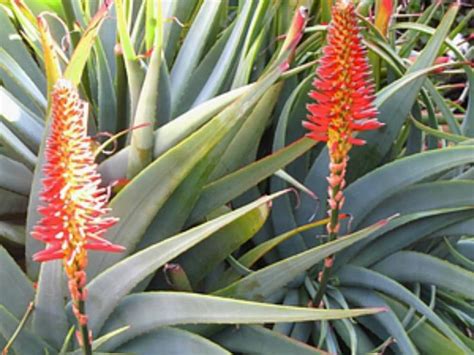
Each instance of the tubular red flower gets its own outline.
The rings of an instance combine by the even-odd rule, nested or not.
[[[116,218],[108,216],[109,210],[106,206],[108,197],[105,189],[98,186],[101,180],[94,162],[94,155],[91,148],[91,141],[86,132],[86,116],[85,103],[80,99],[76,90],[69,81],[62,79],[55,84],[52,93],[50,134],[46,142],[43,186],[40,196],[42,203],[38,210],[42,217],[31,233],[33,237],[47,244],[47,248],[34,254],[33,260],[41,262],[62,258],[68,281],[68,286],[73,305],[73,310],[82,332],[87,333],[87,317],[84,304],[87,297],[86,283],[87,249],[114,252],[124,251],[123,247],[113,244],[103,238],[104,232],[117,222]],[[90,341],[91,337],[88,333],[85,337]]]
[[[323,49],[323,55],[316,73],[316,78],[313,83],[314,90],[308,95],[317,102],[306,106],[309,112],[308,121],[303,122],[303,126],[310,131],[307,136],[315,140],[326,142],[330,159],[328,183],[328,213],[330,220],[326,227],[331,242],[339,235],[341,212],[345,199],[343,193],[346,171],[349,158],[348,154],[353,145],[363,145],[366,141],[353,137],[354,132],[376,129],[384,125],[376,120],[377,112],[373,104],[374,96],[374,87],[370,79],[371,75],[369,68],[366,51],[363,46],[357,22],[354,6],[351,0],[337,0],[332,9],[332,21],[328,27],[327,45]],[[323,297],[335,256],[331,255],[325,259],[324,266],[319,278],[320,286],[314,299],[315,304],[319,305]]]
[[[330,173],[328,191],[329,198],[328,203],[332,222],[327,225],[328,233],[337,233],[339,226],[337,216],[344,202],[344,198],[342,193],[345,183],[344,179],[348,160],[348,154],[353,145],[361,145],[366,144],[364,140],[353,137],[353,132],[377,129],[383,125],[376,118],[377,112],[373,104],[374,96],[374,88],[370,78],[371,74],[365,50],[362,44],[361,37],[357,23],[354,7],[351,1],[338,0],[332,9],[332,21],[328,28],[328,43],[323,49],[323,54],[317,72],[317,76],[313,83],[314,89],[309,96],[317,102],[307,106],[309,112],[308,121],[303,122],[303,126],[310,131],[307,136],[315,140],[327,142],[330,158]]]
[[[310,130],[309,137],[319,141],[327,141],[330,147],[338,146],[337,152],[341,157],[346,156],[352,145],[362,145],[364,141],[352,137],[353,132],[376,129],[384,125],[375,119],[377,112],[373,105],[374,89],[370,79],[371,74],[365,50],[362,44],[353,3],[345,1],[337,1],[333,8],[332,21],[328,29],[328,43],[323,50],[323,54],[317,72],[317,77],[313,83],[315,90],[310,93],[310,97],[314,99],[317,103],[308,105],[308,122],[303,122],[304,126]]]
[[[43,204],[38,210],[42,217],[31,233],[33,237],[48,244],[46,249],[35,254],[32,259],[39,262],[63,258],[67,273],[74,273],[74,264],[87,265],[87,258],[86,249],[115,252],[124,251],[123,247],[115,245],[103,238],[104,232],[117,222],[116,218],[106,216],[110,210],[106,207],[107,197],[105,189],[98,186],[101,180],[94,162],[94,156],[90,146],[91,142],[86,132],[85,109],[85,104],[80,98],[72,84],[63,79],[56,84],[52,93],[52,105],[51,132],[46,143],[43,188],[40,197]]]

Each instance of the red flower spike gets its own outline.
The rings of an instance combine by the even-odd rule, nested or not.
[[[57,82],[52,91],[51,118],[50,134],[46,142],[43,186],[40,196],[42,203],[38,210],[42,217],[31,233],[32,237],[46,243],[47,248],[32,255],[34,261],[42,262],[62,258],[68,280],[68,285],[73,301],[75,313],[80,314],[78,318],[82,325],[88,318],[79,312],[77,305],[86,298],[85,281],[86,283],[87,249],[114,252],[120,252],[125,249],[121,246],[115,245],[103,238],[103,233],[118,221],[115,217],[106,216],[109,210],[106,206],[107,200],[106,189],[99,187],[101,180],[94,162],[94,155],[91,148],[91,141],[86,132],[85,103],[80,99],[76,90],[69,81],[62,79]]]
[[[55,259],[64,259],[67,273],[71,265],[78,263],[87,264],[87,258],[85,249],[90,249],[115,252],[124,251],[123,247],[115,245],[102,238],[106,230],[117,222],[116,218],[106,216],[109,210],[106,206],[106,189],[98,187],[101,181],[90,145],[92,140],[87,136],[84,115],[85,103],[80,99],[77,92],[69,82],[62,79],[55,86],[52,96],[52,115],[51,132],[46,144],[46,163],[43,170],[45,175],[43,182],[43,187],[40,197],[43,205],[37,209],[43,217],[35,227],[31,233],[33,237],[48,244],[46,249],[37,253],[32,257],[36,261],[43,261]]]
[[[313,82],[314,90],[308,95],[317,102],[307,106],[309,112],[308,121],[303,122],[303,126],[309,130],[308,137],[318,141],[327,142],[330,157],[329,198],[328,205],[334,213],[330,213],[333,217],[327,228],[329,233],[337,233],[339,227],[337,216],[344,202],[342,193],[345,183],[345,176],[349,152],[353,145],[361,145],[366,144],[364,140],[353,137],[353,132],[377,129],[384,125],[376,120],[377,112],[373,104],[374,96],[374,88],[370,79],[371,75],[365,48],[363,47],[353,3],[347,0],[337,0],[332,11],[332,21],[328,28],[327,44],[323,49],[323,54],[317,72],[317,77]]]

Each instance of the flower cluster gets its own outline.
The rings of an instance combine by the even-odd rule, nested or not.
[[[374,88],[370,79],[371,74],[367,58],[366,51],[363,46],[353,4],[349,1],[338,0],[333,7],[332,21],[328,28],[327,44],[324,48],[323,52],[313,85],[315,89],[309,95],[317,102],[308,105],[309,114],[308,120],[302,123],[310,132],[306,135],[314,140],[327,142],[330,158],[330,171],[328,192],[329,196],[328,203],[331,210],[340,210],[344,202],[343,190],[345,183],[344,179],[348,160],[348,154],[353,145],[362,145],[366,142],[352,135],[356,132],[376,129],[384,125],[376,120],[377,112],[373,104],[374,96]],[[328,225],[328,233],[338,233],[339,226],[336,220]]]
[[[105,231],[117,222],[116,218],[106,216],[110,210],[106,206],[108,197],[104,188],[99,187],[100,179],[91,146],[91,142],[86,131],[86,106],[71,83],[61,78],[56,84],[52,93],[50,134],[46,142],[43,186],[40,196],[42,204],[38,209],[42,217],[31,233],[33,237],[47,244],[45,249],[34,254],[33,259],[39,262],[62,258],[68,281],[68,285],[74,305],[74,312],[81,325],[87,324],[87,318],[77,305],[79,301],[84,301],[86,297],[85,282],[86,284],[87,249],[115,252],[124,251],[123,247],[115,245],[103,238]]]

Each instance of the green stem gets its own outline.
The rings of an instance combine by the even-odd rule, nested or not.
[[[92,355],[92,351],[91,344],[89,336],[89,332],[87,323],[83,324],[82,325],[79,319],[78,320],[80,335],[82,340],[82,344],[83,354],[86,355]],[[85,303],[83,300],[79,300],[77,304],[78,309],[80,313],[80,314],[85,315]],[[79,291],[82,295],[82,289],[79,289]]]
[[[319,307],[326,290],[328,281],[331,275],[332,267],[334,261],[335,255],[333,254],[325,258],[323,269],[321,273],[320,284],[317,292],[314,298],[313,302],[316,307]],[[339,205],[338,205],[330,210],[330,215],[329,230],[334,231],[339,222]],[[328,242],[331,242],[337,239],[339,233],[335,232],[330,232],[329,235]],[[340,189],[338,185],[333,188],[333,196],[335,196]]]
[[[24,315],[15,331],[5,346],[2,351],[2,355],[7,355],[14,342],[24,327],[29,317],[34,309],[34,303],[30,302]]]

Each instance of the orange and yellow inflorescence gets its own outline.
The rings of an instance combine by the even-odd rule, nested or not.
[[[79,309],[77,305],[79,301],[84,301],[86,297],[85,283],[86,281],[87,249],[115,252],[124,251],[123,247],[115,245],[103,238],[105,231],[117,222],[116,218],[106,216],[109,210],[106,206],[108,197],[104,188],[98,187],[101,181],[91,148],[91,142],[86,131],[86,106],[69,80],[60,79],[56,84],[52,93],[50,134],[46,142],[43,186],[40,195],[42,205],[38,209],[42,217],[31,233],[33,237],[47,244],[45,249],[34,254],[33,260],[41,262],[62,258],[67,277],[75,314],[82,326],[87,323],[87,318]]]
[[[327,225],[328,233],[337,235],[339,228],[337,214],[344,202],[343,190],[345,183],[345,176],[348,159],[348,154],[353,145],[362,145],[366,142],[354,137],[353,132],[377,129],[384,125],[376,120],[377,112],[373,104],[374,96],[374,88],[370,79],[371,75],[366,52],[363,46],[354,8],[351,1],[338,0],[333,7],[331,23],[328,27],[327,45],[323,49],[323,55],[316,73],[318,77],[313,81],[314,89],[309,95],[317,102],[308,105],[309,114],[308,120],[302,123],[310,132],[306,135],[314,140],[327,142],[330,158],[330,171],[328,192],[329,196],[328,201],[332,221]]]

